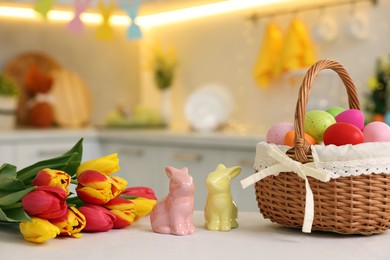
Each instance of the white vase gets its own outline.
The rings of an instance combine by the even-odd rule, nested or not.
[[[161,91],[161,113],[163,121],[165,125],[169,125],[170,124],[171,116],[171,92],[170,88],[167,88]]]
[[[0,129],[7,130],[9,130],[15,128],[16,122],[17,99],[18,98],[12,97],[0,96]]]

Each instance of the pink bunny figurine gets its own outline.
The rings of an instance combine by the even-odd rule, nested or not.
[[[188,168],[177,169],[173,167],[167,166],[165,169],[166,173],[170,180],[169,193],[165,198],[157,203],[150,214],[150,218],[152,229],[155,232],[164,234],[185,235],[190,235],[195,231],[195,227],[193,226],[192,219],[194,207],[194,189],[193,178],[188,173]]]

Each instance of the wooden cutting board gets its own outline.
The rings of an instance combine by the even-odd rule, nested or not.
[[[76,128],[85,126],[90,122],[91,108],[91,101],[89,89],[81,78],[76,73],[63,69],[52,71],[53,83],[51,93],[53,100],[53,106],[56,123],[62,127]]]

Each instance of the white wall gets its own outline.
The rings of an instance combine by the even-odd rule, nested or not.
[[[251,73],[263,36],[266,19],[262,19],[253,24],[244,18],[248,15],[261,10],[250,11],[223,15],[145,30],[142,42],[126,40],[125,28],[116,26],[114,41],[99,41],[94,37],[95,25],[87,26],[85,34],[77,37],[66,31],[64,23],[54,23],[15,21],[0,18],[0,68],[16,55],[26,51],[43,51],[54,57],[66,68],[77,72],[86,82],[91,89],[93,100],[93,111],[92,120],[93,124],[102,124],[107,111],[122,100],[132,106],[139,102],[159,109],[160,97],[152,79],[150,69],[147,65],[149,58],[149,46],[158,40],[165,46],[173,45],[176,49],[179,62],[178,74],[173,87],[173,126],[187,128],[182,109],[190,92],[208,82],[219,82],[227,86],[236,98],[236,106],[230,122],[237,131],[241,126],[247,131],[261,132],[274,122],[283,121],[292,121],[299,82],[290,85],[283,81],[271,86],[266,90],[262,90],[255,86]],[[337,20],[341,32],[336,40],[331,43],[318,45],[320,58],[333,58],[343,63],[348,69],[358,88],[360,93],[366,91],[366,81],[373,72],[376,57],[390,53],[390,17],[387,13],[390,9],[390,0],[379,0],[378,6],[373,7],[367,3],[357,4],[358,10],[366,13],[371,24],[370,37],[362,41],[354,39],[344,32],[344,27],[351,12],[351,6],[329,8],[325,10]],[[320,12],[317,10],[298,13],[299,17],[311,28],[316,22]],[[275,21],[284,28],[288,26],[291,15],[275,16]],[[321,91],[314,88],[312,98],[327,94],[316,93]],[[328,84],[323,80],[320,85]]]
[[[261,15],[261,10],[252,10],[248,12],[242,12],[158,27],[144,31],[143,52],[141,61],[147,60],[148,54],[148,46],[159,40],[166,46],[175,46],[180,64],[176,81],[172,90],[174,94],[174,106],[173,125],[181,128],[187,126],[184,122],[183,108],[186,98],[192,91],[208,82],[221,82],[235,95],[237,103],[230,122],[237,131],[243,127],[245,131],[258,132],[268,128],[272,123],[280,121],[292,121],[300,80],[292,85],[282,80],[271,86],[265,91],[255,86],[251,73],[258,52],[261,44],[265,25],[269,19],[260,19],[257,23],[253,23],[244,18],[256,11]],[[362,93],[367,90],[366,82],[374,70],[375,60],[378,56],[390,54],[390,17],[388,13],[390,9],[390,0],[381,0],[377,6],[366,3],[356,4],[356,11],[361,12],[368,17],[370,25],[370,36],[365,40],[356,40],[349,35],[346,29],[346,25],[351,13],[351,6],[330,7],[325,10],[327,14],[335,18],[339,26],[339,34],[336,40],[331,43],[317,44],[319,58],[330,58],[340,61],[350,73],[359,91],[361,102],[365,103]],[[327,82],[325,75],[323,79],[316,81],[319,88],[314,87],[311,98],[312,103],[322,96],[339,97],[346,101],[342,87],[338,85],[338,79],[335,75]],[[159,107],[159,94],[154,87],[150,71],[143,69],[141,78],[142,84],[141,99],[144,104]],[[317,21],[321,11],[315,10],[296,13],[302,19],[310,31]],[[285,30],[294,15],[285,15],[275,16],[274,20]],[[329,93],[332,82],[335,93]]]

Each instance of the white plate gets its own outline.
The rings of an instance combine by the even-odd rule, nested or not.
[[[185,116],[190,124],[195,130],[204,132],[213,131],[221,125],[227,122],[233,108],[233,98],[230,92],[223,86],[219,84],[213,84],[209,83],[199,88],[192,93],[187,100],[185,108]]]

